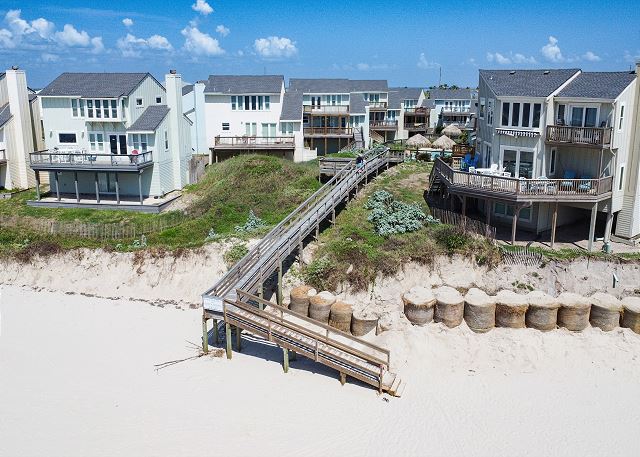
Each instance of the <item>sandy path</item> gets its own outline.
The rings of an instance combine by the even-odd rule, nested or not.
[[[385,401],[369,389],[351,383],[341,388],[335,373],[307,361],[292,362],[290,373],[284,376],[279,365],[281,351],[246,339],[244,354],[234,353],[234,360],[202,358],[155,372],[154,364],[195,354],[185,340],[199,342],[200,312],[156,307],[144,303],[117,301],[4,287],[0,304],[0,456],[132,456],[219,455],[233,448],[233,455],[414,455],[515,456],[636,455],[640,445],[638,426],[640,422],[640,337],[625,330],[604,334],[593,329],[578,336],[560,331],[543,334],[530,330],[498,330],[477,336],[464,327],[446,331],[436,324],[406,332],[387,332],[380,340],[409,350],[403,376],[410,381],[404,398]]]

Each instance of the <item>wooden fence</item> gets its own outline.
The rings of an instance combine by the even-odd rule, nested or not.
[[[539,252],[530,250],[528,246],[514,246],[507,249],[501,246],[500,251],[503,262],[508,265],[517,265],[517,264],[534,267],[540,266],[543,260],[543,255]]]
[[[432,207],[430,210],[431,214],[434,218],[439,219],[441,223],[451,225],[462,228],[467,233],[472,233],[486,238],[494,242],[496,239],[496,227],[489,225],[485,223],[454,212],[438,208]]]

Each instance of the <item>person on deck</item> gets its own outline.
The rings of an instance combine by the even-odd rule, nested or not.
[[[364,169],[365,161],[364,163],[364,158],[362,154],[358,154],[356,158],[356,168],[358,171],[358,173],[361,173]]]

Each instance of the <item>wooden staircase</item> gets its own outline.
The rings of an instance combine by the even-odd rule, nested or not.
[[[369,130],[371,131],[369,132],[371,140],[377,143],[382,144],[385,142],[385,138],[377,132],[373,130]]]

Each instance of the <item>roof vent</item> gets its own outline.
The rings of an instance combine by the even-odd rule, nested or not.
[[[10,68],[13,70],[19,70],[19,67],[16,65],[14,65]]]
[[[517,71],[513,70],[509,72],[510,75],[514,75],[516,72]]]
[[[177,74],[177,71],[174,69],[172,69],[168,72],[173,75]]]
[[[548,70],[546,70],[542,73],[545,75],[551,74],[550,73],[550,71]]]

